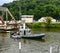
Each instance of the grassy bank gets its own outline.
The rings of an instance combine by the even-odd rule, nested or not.
[[[49,24],[41,22],[42,23],[38,22],[35,22],[37,23],[31,23],[27,24],[28,27],[33,29],[34,28],[60,28],[60,23],[53,23]]]

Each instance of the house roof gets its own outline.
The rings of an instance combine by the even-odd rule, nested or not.
[[[34,15],[21,15],[22,18],[27,17],[27,18],[34,17]]]

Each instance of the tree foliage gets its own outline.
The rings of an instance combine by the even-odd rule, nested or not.
[[[50,25],[52,21],[51,22],[52,18],[53,17],[46,17],[46,27],[50,27]]]
[[[60,19],[60,5],[59,7],[60,3],[60,0],[23,0],[17,1],[18,0],[14,1],[11,3],[6,4],[6,3],[1,6],[3,6],[9,8],[9,9],[15,18],[16,19],[18,20],[20,18],[19,15],[20,17],[19,12],[23,13],[21,14],[23,15],[27,15],[25,14],[30,15],[34,14],[32,15],[34,15],[34,19],[37,20],[42,17],[46,16],[50,16],[56,19]]]

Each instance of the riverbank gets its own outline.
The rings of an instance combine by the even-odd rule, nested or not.
[[[50,23],[50,24],[42,22],[37,22],[35,23],[31,23],[27,24],[28,27],[33,29],[40,28],[60,28],[60,23]]]

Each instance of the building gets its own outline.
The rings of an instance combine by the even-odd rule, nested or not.
[[[21,18],[21,20],[24,20],[26,24],[27,23],[32,23],[33,21],[33,17],[35,16],[31,15],[22,15]]]
[[[37,21],[40,22],[46,22],[46,18],[48,17],[42,17]],[[57,22],[55,21],[57,20],[51,17],[51,22],[53,23]]]
[[[46,18],[45,20],[46,17],[42,17],[37,21],[40,22],[46,22]]]

